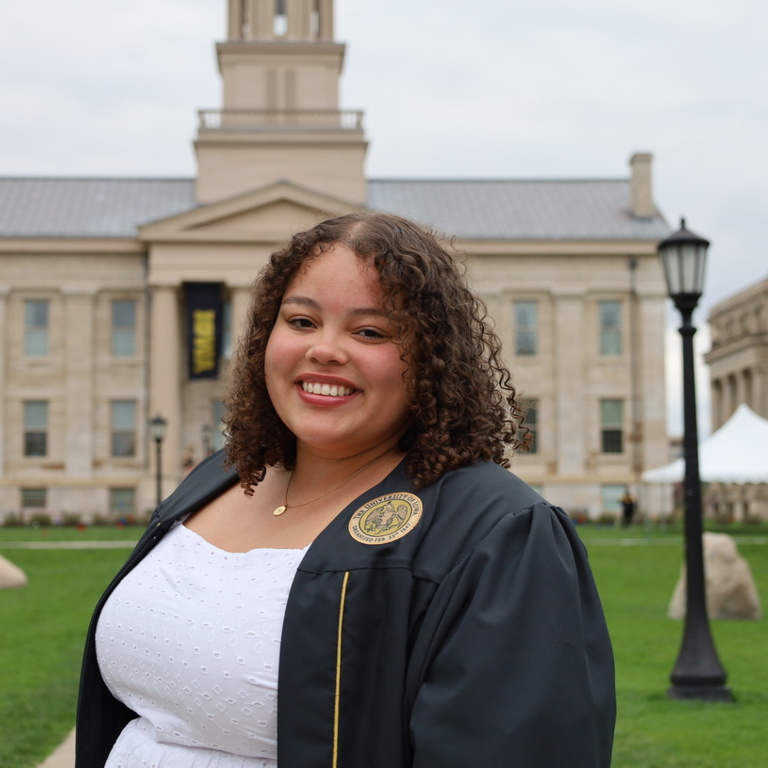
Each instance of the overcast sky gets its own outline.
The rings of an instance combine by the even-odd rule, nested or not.
[[[654,198],[671,225],[686,215],[689,228],[713,241],[700,321],[710,305],[767,276],[764,221],[768,203],[768,57],[764,40],[768,22],[768,4],[752,0],[414,0],[336,0],[336,39],[347,44],[341,106],[364,111],[369,146],[368,177],[626,178],[629,156],[637,150],[654,154]],[[0,15],[0,176],[192,176],[195,170],[192,146],[198,109],[221,106],[214,43],[225,39],[226,0],[1,0]]]

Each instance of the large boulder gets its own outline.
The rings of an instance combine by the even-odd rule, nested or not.
[[[703,541],[707,612],[710,619],[744,619],[755,620],[761,618],[761,606],[755,583],[747,562],[739,553],[735,542],[730,535],[704,532]],[[668,609],[668,617],[681,620],[685,615],[686,603],[685,595],[686,585],[685,563],[684,563]]]
[[[27,577],[23,571],[4,557],[0,556],[0,589],[9,588],[17,588],[26,586],[27,582]]]

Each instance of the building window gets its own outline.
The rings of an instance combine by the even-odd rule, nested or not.
[[[28,401],[23,404],[24,434],[24,456],[31,457],[45,457],[47,453],[48,407],[47,401]]]
[[[523,423],[528,429],[531,435],[531,441],[529,449],[529,453],[534,454],[538,453],[538,401],[526,399],[521,402],[525,417]]]
[[[286,4],[285,0],[275,0],[275,8],[273,26],[273,33],[275,37],[285,37],[288,30],[288,20],[286,12]]]
[[[601,451],[605,454],[619,454],[623,452],[623,401],[619,399],[602,399],[600,403],[601,431]]]
[[[136,324],[137,302],[133,300],[114,300],[112,304],[112,327],[111,350],[112,355],[118,357],[133,357],[136,353]]]
[[[620,302],[614,301],[603,301],[599,303],[599,336],[600,354],[604,356],[616,356],[621,355],[622,351],[621,326],[621,306]]]
[[[22,509],[34,509],[38,510],[47,508],[47,488],[21,488],[21,505]]]
[[[47,356],[49,352],[49,302],[45,300],[27,300],[25,304],[25,327],[24,350],[26,356],[35,357]]]
[[[515,326],[515,354],[522,356],[531,356],[537,354],[537,303],[533,301],[516,301],[514,304]]]
[[[127,457],[136,455],[136,401],[113,401],[111,405],[111,456],[116,457]]]
[[[601,486],[601,514],[613,516],[619,518],[622,513],[622,505],[621,500],[626,490],[626,485],[615,485],[611,484]]]
[[[109,507],[110,513],[114,516],[122,518],[135,514],[135,488],[109,488]]]

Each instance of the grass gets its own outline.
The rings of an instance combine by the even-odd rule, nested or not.
[[[618,717],[613,768],[756,768],[766,765],[765,715],[768,710],[768,622],[712,621],[713,636],[737,700],[731,704],[707,704],[667,699],[668,676],[676,658],[682,634],[682,623],[666,619],[666,609],[681,568],[682,540],[680,531],[637,528],[630,530],[582,526],[578,529],[587,545],[613,639],[617,668]],[[89,528],[83,531],[68,528],[32,529],[0,528],[0,553],[26,571],[31,583],[23,590],[0,590],[0,765],[4,768],[34,768],[64,737],[73,724],[83,638],[90,613],[104,586],[127,556],[128,549],[20,549],[13,544],[22,541],[137,540],[139,529]],[[725,528],[736,536],[740,552],[749,563],[761,597],[768,596],[768,525]]]
[[[731,704],[668,700],[669,673],[677,657],[682,636],[682,622],[666,619],[666,610],[681,569],[682,541],[679,533],[582,529],[604,606],[616,654],[618,714],[613,766],[619,768],[760,768],[766,765],[765,715],[768,703],[768,626],[765,621],[712,621],[711,626],[716,647],[737,701]],[[752,528],[732,531],[737,539],[740,553],[747,559],[761,596],[768,594],[768,545],[761,543],[768,531]],[[618,538],[647,542],[647,546],[605,546]]]
[[[52,529],[47,536],[41,530],[0,528],[0,554],[25,571],[29,580],[26,589],[0,590],[0,765],[4,768],[31,768],[44,759],[63,739],[74,723],[78,681],[85,631],[92,610],[104,587],[128,555],[129,549],[40,550],[4,548],[5,542],[25,540],[76,540],[83,537],[74,529]],[[139,530],[97,529],[92,529],[86,538],[138,538]]]

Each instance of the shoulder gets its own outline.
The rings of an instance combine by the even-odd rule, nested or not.
[[[537,492],[511,471],[490,462],[482,462],[449,472],[417,493],[424,503],[425,519],[422,548],[419,559],[422,563],[436,566],[437,571],[443,571],[456,565],[483,545],[497,543],[499,552],[512,544],[530,544],[535,536],[534,528],[568,527],[570,522],[564,512],[550,504]]]
[[[481,462],[449,472],[421,491],[434,506],[436,517],[467,518],[477,522],[481,519],[485,519],[492,524],[501,517],[519,512],[536,504],[546,502],[541,495],[511,471],[491,462]]]
[[[226,452],[222,450],[207,458],[195,467],[171,494],[158,507],[152,517],[152,523],[171,523],[180,516],[200,508],[237,482],[238,478],[236,470],[226,466]]]

